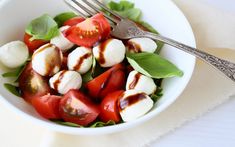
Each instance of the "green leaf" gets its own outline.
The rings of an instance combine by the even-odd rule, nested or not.
[[[2,74],[2,75],[4,78],[11,77],[18,77],[18,76],[21,72],[24,67],[25,66],[20,66],[22,67],[19,67],[13,71],[7,72]]]
[[[94,128],[108,126],[117,124],[113,121],[111,120],[105,123],[103,122],[96,122],[90,126],[90,128]]]
[[[25,64],[19,67],[12,71],[8,72],[7,72],[1,75],[5,78],[9,78],[8,77],[19,79],[18,78],[24,69],[26,65],[26,62]]]
[[[136,8],[133,8],[128,10],[122,11],[117,11],[117,13],[124,17],[128,18],[134,21],[139,21],[141,17],[142,14],[140,9]]]
[[[117,124],[113,121],[111,120],[107,122],[106,123],[98,121],[90,125],[89,128],[103,127],[106,126],[114,125]],[[56,123],[62,125],[73,127],[76,127],[83,128],[85,127],[71,122],[66,122],[62,120],[51,120],[51,121]]]
[[[69,122],[67,122],[60,120],[51,120],[51,121],[61,125],[73,127],[76,127],[83,128],[83,126],[73,123]]]
[[[85,83],[86,83],[92,80],[93,79],[92,74],[92,70],[89,70],[88,72],[83,75],[82,76],[82,82]]]
[[[142,14],[140,9],[136,8],[134,8],[134,3],[127,1],[120,1],[119,3],[111,1],[107,5],[110,9],[116,12],[122,16],[130,19],[134,21],[139,21],[141,17],[141,13]]]
[[[4,87],[10,92],[15,95],[19,97],[21,96],[20,92],[18,87],[14,85],[8,83],[4,83]]]
[[[64,23],[66,21],[77,16],[75,13],[71,12],[66,12],[62,13],[56,16],[54,19],[57,23],[60,28]]]
[[[27,33],[31,35],[33,37],[29,40],[39,39],[44,40],[49,40],[58,35],[59,33],[58,25],[57,24],[52,17],[51,17],[47,14],[45,14],[41,16],[31,21],[31,22],[27,27],[25,31]]]
[[[123,11],[128,10],[134,8],[134,3],[132,3],[128,1],[120,1],[119,3],[112,1],[107,4],[107,5],[111,10],[118,11]]]
[[[153,53],[127,53],[127,57],[128,61],[134,69],[143,74],[150,77],[159,79],[162,78],[166,78],[176,76],[183,76],[183,72],[177,68],[174,64],[158,55]]]
[[[162,88],[161,87],[157,87],[157,89],[155,93],[150,96],[151,98],[154,102],[155,103],[162,97],[163,93],[162,92]]]

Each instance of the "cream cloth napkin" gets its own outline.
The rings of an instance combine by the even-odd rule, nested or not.
[[[41,146],[56,147],[72,147],[77,146],[94,147],[92,146],[101,147],[117,147],[121,146],[124,147],[128,146],[133,147],[151,145],[151,142],[172,131],[186,123],[196,118],[209,111],[230,98],[235,96],[235,83],[231,81],[209,66],[201,61],[197,61],[195,71],[189,84],[182,95],[178,98],[176,102],[163,112],[157,117],[144,124],[120,133],[98,136],[76,136],[59,133],[54,134],[54,133],[47,135],[41,145]],[[235,61],[235,49],[235,38],[235,15],[230,14],[217,9],[207,4],[205,0],[193,0],[189,1],[185,0],[173,0],[185,14],[192,26],[196,39],[198,48],[203,49],[217,56]]]

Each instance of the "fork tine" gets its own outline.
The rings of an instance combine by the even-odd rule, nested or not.
[[[71,6],[69,7],[80,14],[78,15],[80,15],[84,18],[86,19],[88,16],[81,11],[76,8],[73,4],[74,4],[74,1],[68,0],[63,0],[69,5],[67,6]]]
[[[122,19],[123,19],[125,18],[115,12],[111,10],[106,6],[102,3],[97,0],[92,0],[92,1],[105,10],[111,14],[115,17],[121,20]]]
[[[118,23],[119,21],[111,17],[104,13],[99,9],[91,3],[86,0],[82,0],[83,2],[93,9],[98,13],[101,13],[99,12],[103,13],[104,16],[111,21],[115,23]]]
[[[79,2],[75,0],[71,0],[76,4],[78,5],[76,6],[78,6],[83,10],[89,14],[91,16],[95,15],[96,13],[93,12],[84,6]]]

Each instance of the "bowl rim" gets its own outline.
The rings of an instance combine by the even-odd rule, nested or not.
[[[1,93],[0,94],[0,101],[10,110],[21,116],[21,117],[26,119],[40,126],[42,126],[50,130],[63,133],[77,135],[98,135],[109,134],[114,133],[133,128],[155,117],[162,112],[168,108],[181,94],[184,90],[188,84],[192,76],[196,62],[196,57],[192,57],[192,63],[193,65],[189,71],[190,71],[187,75],[186,79],[179,92],[171,98],[165,103],[160,107],[154,111],[153,111],[147,115],[142,116],[142,117],[137,119],[137,120],[126,123],[122,123],[117,125],[98,128],[75,128],[52,123],[45,119],[43,120],[34,117],[29,115],[26,113],[20,110],[16,107],[10,103],[3,97]],[[190,46],[196,47],[196,42],[194,34],[192,29],[188,20],[181,10],[179,9],[175,3],[169,0],[165,0],[170,4],[168,5],[173,5],[178,13],[184,17],[185,21],[185,25],[187,25],[189,31],[190,29],[191,36],[192,38]],[[0,4],[0,8],[6,4],[6,3],[12,1],[10,0],[3,0]]]

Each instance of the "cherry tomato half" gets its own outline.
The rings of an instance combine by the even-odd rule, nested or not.
[[[32,69],[32,63],[30,62],[25,68],[21,74],[19,78],[19,87],[21,91],[22,95],[22,96],[27,102],[31,103],[33,98],[43,96],[48,94],[51,92],[47,80]]]
[[[109,94],[103,99],[100,105],[100,110],[101,110],[99,118],[104,122],[107,122],[111,120],[115,121],[116,123],[120,122],[121,118],[119,112],[117,103],[119,98],[123,93],[125,91],[121,90],[120,91],[116,91]]]
[[[78,124],[84,126],[86,126],[95,120],[98,116],[100,112],[99,107],[91,102],[88,97],[84,95],[84,94],[77,90],[70,90],[70,91],[66,93],[60,103],[60,107],[59,109],[61,117],[66,121]]]
[[[32,100],[32,104],[38,113],[43,117],[47,119],[59,119],[61,118],[59,112],[59,104],[62,97],[60,96],[50,95],[46,95],[44,96],[35,98]]]
[[[98,13],[92,17],[87,19],[84,21],[76,25],[71,27],[67,30],[63,32],[65,37],[72,42],[80,46],[91,47],[97,42],[100,40],[109,36],[111,28],[110,25],[102,13]]]
[[[32,36],[26,33],[25,33],[24,37],[24,41],[26,45],[27,45],[30,53],[33,54],[35,50],[36,50],[43,45],[47,43],[48,43],[48,41],[40,40],[36,40],[30,41],[30,39]]]
[[[66,21],[65,21],[63,25],[66,26],[73,26],[78,24],[79,23],[83,22],[85,19],[81,17],[75,17],[70,19]]]
[[[97,101],[101,101],[107,94],[115,91],[124,89],[125,81],[126,81],[125,68],[123,64],[117,64],[97,77],[87,83],[85,86],[87,90],[89,95]]]

